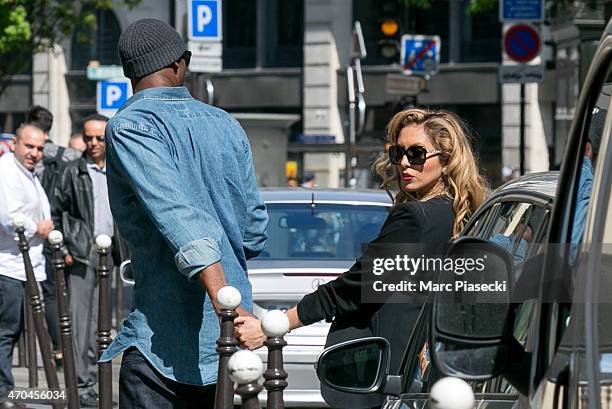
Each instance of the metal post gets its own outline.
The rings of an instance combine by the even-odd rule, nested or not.
[[[348,102],[348,137],[346,141],[345,162],[345,187],[351,187],[351,182],[354,176],[353,170],[354,145],[355,141],[356,101],[354,83],[354,72],[353,67],[349,65],[346,67]]]
[[[65,266],[64,259],[61,249],[63,240],[61,232],[54,230],[49,234],[48,239],[53,253],[52,257],[55,275],[55,280],[58,308],[58,319],[63,359],[63,368],[68,400],[68,405],[69,409],[79,409],[79,403],[72,333],[69,306],[69,302],[64,271]]]
[[[115,286],[116,284],[115,293],[115,328],[119,328],[122,322],[123,316],[123,283],[119,274],[118,269],[113,268],[113,270],[117,272],[115,275]]]
[[[263,372],[263,364],[260,358],[254,352],[247,350],[240,350],[232,355],[228,363],[229,373],[232,381],[238,384],[236,391],[241,397],[243,409],[260,409],[258,395],[262,388],[258,381]]]
[[[215,409],[233,409],[233,395],[234,397],[233,385],[229,377],[228,364],[230,358],[236,351],[239,344],[234,335],[234,320],[238,315],[234,310],[240,305],[241,299],[241,294],[235,287],[227,286],[220,289],[217,294],[217,300],[221,307],[221,311],[218,314],[220,321],[220,335],[217,341],[217,346],[216,350],[219,354],[218,377],[216,388],[215,405]]]
[[[525,84],[521,82],[520,87],[520,148],[520,174],[524,175],[526,171],[525,162]]]
[[[38,377],[37,350],[36,345],[36,335],[34,331],[34,327],[31,306],[28,300],[28,295],[26,290],[24,288],[24,303],[25,325],[27,358],[28,374],[28,380],[29,388],[35,388],[39,386]]]
[[[18,346],[18,367],[27,367],[26,352],[26,348],[25,329],[21,333],[17,342]],[[25,328],[25,313],[26,315],[25,306],[25,302],[22,308],[22,328]]]
[[[284,371],[282,349],[287,343],[283,337],[289,331],[289,322],[286,314],[279,310],[275,310],[267,312],[262,321],[262,328],[267,338],[264,345],[268,348],[267,369],[263,375],[265,380],[264,385],[267,391],[267,409],[284,409],[283,391],[287,386],[287,372]]]
[[[29,244],[25,236],[25,221],[20,217],[13,218],[13,226],[19,238],[19,248],[22,254],[24,262],[26,277],[26,291],[32,310],[32,318],[42,357],[44,370],[47,381],[48,388],[52,390],[59,390],[59,383],[52,356],[51,340],[45,325],[45,318],[40,294],[34,273],[29,253]],[[54,401],[51,407],[58,409],[64,406],[58,401]]]
[[[96,237],[96,244],[98,248],[99,261],[98,266],[99,296],[98,337],[97,341],[98,345],[98,358],[100,358],[112,341],[111,334],[111,327],[112,313],[110,285],[110,271],[108,267],[108,257],[112,241],[109,235],[102,234]],[[112,361],[98,363],[99,393],[99,409],[112,409],[113,405],[112,398]]]

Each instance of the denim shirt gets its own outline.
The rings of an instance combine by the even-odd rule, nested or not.
[[[195,385],[208,385],[216,382],[218,361],[215,342],[219,335],[219,322],[209,298],[196,277],[205,267],[220,261],[228,284],[237,288],[242,295],[242,307],[252,310],[251,286],[247,276],[246,260],[262,251],[266,240],[267,212],[257,186],[249,142],[241,126],[226,112],[193,99],[185,87],[158,87],[141,91],[132,96],[106,127],[107,182],[112,213],[120,232],[129,244],[135,280],[133,309],[100,361],[107,361],[131,346],[137,347],[147,360],[165,377],[183,383]]]

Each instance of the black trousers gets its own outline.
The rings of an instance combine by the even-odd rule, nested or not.
[[[14,387],[14,379],[12,373],[12,365],[13,347],[19,336],[22,329],[21,322],[23,302],[24,282],[6,276],[0,275],[0,403],[8,400],[7,395]]]
[[[204,386],[197,386],[184,384],[167,379],[157,372],[153,367],[136,348],[128,348],[123,355],[120,372],[119,387],[119,409],[205,409],[214,409],[215,393],[215,384]]]

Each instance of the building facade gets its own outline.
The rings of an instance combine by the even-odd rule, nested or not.
[[[348,92],[346,68],[351,62],[352,32],[355,20],[360,22],[367,51],[362,67],[366,106],[363,131],[356,136],[356,174],[358,187],[375,187],[377,182],[369,169],[374,158],[383,151],[386,123],[396,111],[411,105],[448,109],[465,118],[474,131],[474,145],[479,154],[484,171],[494,185],[499,184],[503,165],[519,168],[519,85],[500,85],[497,68],[505,61],[501,46],[504,27],[499,23],[497,8],[475,14],[468,13],[468,0],[432,0],[429,9],[410,7],[404,0],[223,0],[223,71],[218,73],[189,73],[187,85],[195,97],[220,107],[235,115],[247,130],[253,146],[259,183],[263,186],[285,186],[285,162],[297,164],[298,176],[314,172],[319,186],[339,187],[346,185],[345,156],[348,131]],[[48,106],[57,118],[51,137],[58,143],[66,143],[71,133],[78,130],[83,118],[96,110],[96,83],[87,79],[85,69],[92,59],[104,65],[119,64],[116,46],[121,29],[140,18],[153,17],[172,23],[187,40],[187,0],[145,0],[136,8],[97,11],[97,29],[89,33],[87,42],[78,41],[84,32],[78,30],[57,47],[57,52],[34,56],[32,75],[16,77],[0,102],[0,124],[4,133],[19,124],[30,102]],[[526,85],[526,168],[528,172],[546,170],[559,162],[572,113],[571,104],[578,92],[581,73],[589,59],[581,57],[596,40],[603,29],[607,1],[589,2],[593,12],[581,20],[547,21],[541,27],[545,43],[539,62],[547,66],[544,83]],[[402,33],[441,36],[440,70],[427,81],[424,89],[414,98],[390,93],[387,87],[388,76],[400,74],[398,39]],[[397,31],[389,37],[382,34],[382,23],[390,18],[397,24]],[[580,37],[580,24],[590,27],[589,36]]]

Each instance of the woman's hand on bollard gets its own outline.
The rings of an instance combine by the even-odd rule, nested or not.
[[[74,260],[73,258],[70,254],[66,254],[64,258],[64,263],[65,261],[66,266],[70,266],[74,264]]]
[[[235,336],[243,347],[253,350],[261,347],[266,340],[266,337],[262,330],[260,321],[256,318],[252,316],[239,316],[234,320],[235,330]]]

